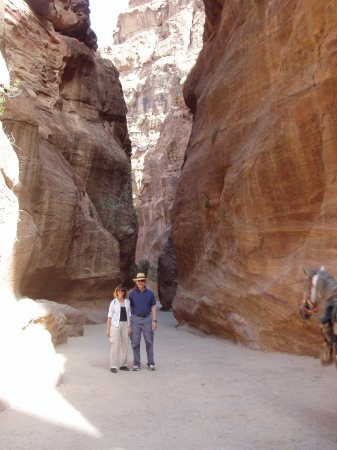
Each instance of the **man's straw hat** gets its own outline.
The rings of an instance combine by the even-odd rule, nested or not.
[[[146,275],[145,277],[144,273],[137,273],[136,279],[135,277],[133,280],[133,281],[146,280]]]

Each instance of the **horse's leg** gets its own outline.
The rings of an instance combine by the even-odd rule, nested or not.
[[[337,356],[336,352],[337,340],[337,300],[336,302],[335,300],[334,305],[332,312],[332,319],[331,317],[332,325],[332,336],[333,360],[337,371]]]
[[[332,346],[330,345],[331,331],[331,325],[330,323],[326,323],[321,325],[321,330],[323,338],[323,346],[320,352],[320,360],[322,365],[328,365],[332,363],[333,361]]]
[[[327,341],[324,341],[323,346],[323,347],[320,352],[320,361],[322,365],[328,365],[332,363],[333,361],[332,348]]]

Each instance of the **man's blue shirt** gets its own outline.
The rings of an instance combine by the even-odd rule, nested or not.
[[[153,292],[145,287],[145,289],[142,293],[138,288],[133,289],[129,294],[129,298],[132,310],[132,314],[141,315],[146,315],[150,314],[152,306],[156,304],[156,300]]]

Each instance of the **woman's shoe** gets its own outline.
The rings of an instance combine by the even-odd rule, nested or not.
[[[111,368],[111,372],[113,373],[117,373],[117,369],[115,368]]]

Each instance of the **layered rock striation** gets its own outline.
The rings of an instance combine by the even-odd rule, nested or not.
[[[130,0],[128,9],[119,16],[118,28],[114,34],[114,45],[100,49],[102,54],[113,61],[119,71],[128,109],[127,117],[132,147],[133,193],[139,222],[139,231],[136,255],[136,260],[147,259],[152,264],[155,272],[156,261],[169,235],[170,229],[170,209],[172,205],[183,160],[184,152],[189,138],[191,127],[191,116],[183,101],[182,86],[187,74],[195,62],[202,45],[202,31],[204,23],[204,12],[201,0]]]
[[[172,214],[173,238],[179,269],[178,291],[173,304],[173,311],[179,321],[185,320],[207,332],[229,337],[256,348],[313,354],[319,340],[315,331],[319,326],[300,322],[298,308],[302,295],[303,276],[302,267],[319,267],[322,262],[334,276],[337,253],[336,224],[337,183],[336,178],[336,74],[337,6],[334,1],[276,2],[204,0],[206,15],[203,49],[185,84],[184,91],[185,99],[194,116],[191,138],[186,151],[184,168],[180,177]]]
[[[19,92],[7,100],[2,118],[6,133],[10,138],[19,160],[19,182],[14,191],[19,201],[20,214],[17,233],[17,241],[13,255],[13,276],[17,295],[65,302],[104,299],[109,298],[114,284],[121,280],[127,282],[134,263],[137,228],[137,221],[132,204],[130,155],[131,147],[126,125],[126,107],[117,71],[110,61],[104,61],[95,51],[97,38],[90,28],[88,0],[59,1],[5,0],[5,40],[6,62],[10,69],[12,82],[19,86]]]

